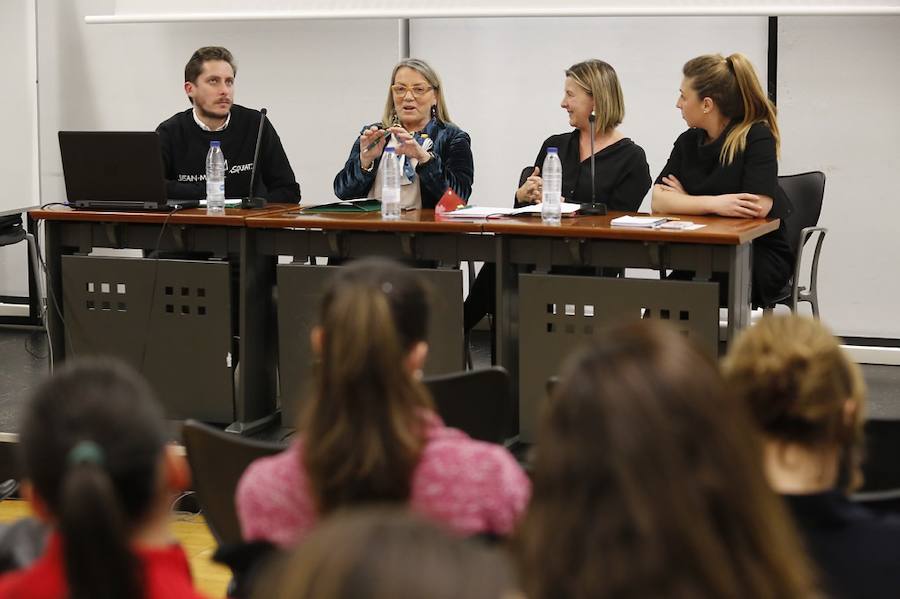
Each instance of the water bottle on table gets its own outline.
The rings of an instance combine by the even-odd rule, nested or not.
[[[543,224],[554,225],[559,225],[561,221],[561,204],[562,170],[557,148],[549,146],[542,168],[543,187],[542,198],[541,215]]]
[[[399,220],[401,211],[400,202],[401,191],[400,170],[399,158],[396,156],[394,148],[385,148],[382,159],[383,165],[383,181],[381,197],[381,210],[383,220]]]
[[[221,149],[219,141],[211,141],[206,160],[206,192],[207,214],[224,214],[225,210],[225,179],[226,163],[224,155]]]

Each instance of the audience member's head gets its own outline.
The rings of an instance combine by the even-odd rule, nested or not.
[[[812,597],[813,580],[797,537],[777,497],[769,490],[760,467],[758,441],[744,408],[727,395],[715,365],[675,330],[648,320],[617,327],[566,362],[560,381],[542,412],[537,444],[532,503],[518,542],[524,592],[529,599],[638,597],[707,598]]]
[[[796,316],[766,317],[739,337],[723,363],[723,370],[729,386],[750,409],[767,442],[766,459],[767,472],[776,489],[783,492],[805,492],[825,490],[840,485],[849,491],[861,482],[860,465],[865,389],[859,368],[848,359],[829,330],[817,320]]]
[[[427,354],[426,331],[428,308],[426,289],[412,270],[386,260],[364,259],[342,268],[326,290],[321,307],[320,322],[311,335],[313,348],[318,357],[315,390],[300,423],[305,445],[304,461],[320,513],[326,514],[340,507],[365,502],[404,501],[409,497],[411,476],[423,446],[423,411],[432,408],[430,396],[419,381]]]
[[[55,526],[62,540],[69,597],[76,599],[143,597],[139,561],[132,551],[133,542],[167,513],[170,489],[187,486],[187,471],[183,459],[166,450],[167,436],[162,413],[147,384],[136,372],[121,363],[97,359],[69,361],[41,385],[27,404],[19,440],[25,474],[32,488],[32,503],[36,512]]]
[[[399,510],[372,508],[363,510],[342,512],[327,520],[302,542],[289,558],[278,564],[257,590],[256,597],[270,599],[499,599],[513,596],[514,585],[511,569],[501,554],[474,541],[451,536],[434,525]]]

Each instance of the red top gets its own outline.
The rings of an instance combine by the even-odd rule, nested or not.
[[[531,491],[530,481],[510,453],[502,446],[473,440],[461,431],[444,426],[437,414],[426,413],[426,443],[413,474],[409,504],[413,510],[463,536],[485,533],[507,535],[512,532],[525,510]],[[253,462],[241,477],[236,494],[236,503],[243,536],[247,541],[264,540],[283,547],[291,546],[313,528],[318,519],[309,480],[303,468],[303,441],[295,443],[282,453]]]
[[[61,537],[55,533],[50,539],[46,550],[42,556],[28,568],[8,573],[0,577],[0,599],[65,599],[69,596],[65,578]],[[174,544],[167,547],[151,548],[137,547],[135,551],[143,565],[147,592],[143,599],[205,599],[202,595],[194,588],[187,559],[180,545]]]

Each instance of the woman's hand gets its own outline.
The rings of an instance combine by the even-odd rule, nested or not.
[[[397,155],[404,155],[412,159],[416,159],[419,164],[425,164],[431,159],[431,155],[422,147],[408,131],[401,126],[393,126],[388,130],[398,139],[398,144],[396,150]]]
[[[387,143],[387,132],[374,125],[363,131],[359,139],[360,153],[360,165],[362,169],[367,171],[371,169],[374,161],[381,156]],[[368,147],[374,143],[374,147]]]
[[[763,200],[764,198],[755,194],[745,193],[737,193],[735,194],[726,194],[713,197],[712,208],[713,213],[723,216],[745,218],[760,218],[768,213],[768,208],[771,208],[771,200],[769,200],[769,206],[765,206]]]
[[[657,185],[664,191],[672,191],[684,194],[686,194],[686,192],[678,179],[673,175],[667,175],[662,178],[662,184]]]
[[[532,173],[526,180],[520,188],[518,188],[515,195],[518,202],[523,203],[542,203],[542,180],[539,167],[535,167]]]

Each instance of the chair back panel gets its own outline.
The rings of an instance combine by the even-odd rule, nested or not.
[[[801,241],[801,232],[803,228],[816,226],[821,213],[826,179],[824,173],[817,171],[791,175],[779,176],[778,183],[793,204],[794,211],[785,221],[786,232],[791,249],[796,253],[800,251]]]
[[[276,454],[284,450],[285,445],[248,439],[232,433],[226,433],[216,428],[194,420],[187,420],[184,425],[182,435],[192,473],[193,487],[196,492],[208,527],[220,545],[240,543],[242,539],[234,499],[237,484],[244,471],[250,463],[259,458]]]
[[[424,383],[431,393],[439,414],[446,425],[461,430],[474,439],[501,444],[509,431],[512,417],[514,413],[511,406],[509,376],[505,369],[496,366],[490,368],[449,374],[427,378]]]

